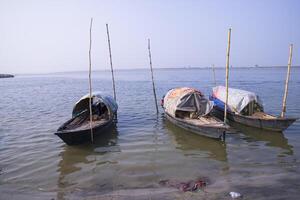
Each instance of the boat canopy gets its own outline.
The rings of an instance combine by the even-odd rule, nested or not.
[[[231,88],[228,88],[228,104],[227,104],[230,110],[234,112],[241,113],[245,107],[247,107],[249,103],[253,102],[259,105],[262,111],[263,109],[263,104],[258,95],[255,94],[255,93],[243,90]],[[217,86],[213,88],[213,92],[212,96],[218,99],[224,103],[226,102],[226,87],[222,86]]]
[[[203,94],[199,91],[193,88],[183,87],[179,88],[177,88],[169,90],[165,96],[164,98],[163,105],[164,109],[165,107],[165,112],[174,117],[176,117],[177,112],[180,111],[192,113],[196,114],[197,117],[206,115],[212,110],[213,106],[213,102],[212,102],[205,98]]]
[[[117,112],[118,106],[114,99],[111,96],[102,94],[101,92],[93,92],[92,95],[92,105],[96,105],[100,103],[104,103],[107,107],[110,112],[115,113]],[[72,113],[73,117],[86,110],[89,110],[89,99],[90,95],[89,94],[85,94],[79,101],[78,100],[74,107]]]

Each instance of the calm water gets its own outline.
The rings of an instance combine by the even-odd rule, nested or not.
[[[227,192],[234,191],[242,193],[245,199],[299,199],[300,191],[300,121],[295,122],[284,134],[263,133],[247,129],[242,132],[228,135],[224,143],[196,135],[176,127],[165,120],[163,114],[156,115],[152,92],[149,70],[116,71],[117,97],[119,106],[118,121],[115,128],[92,144],[71,147],[64,144],[58,137],[53,134],[60,125],[71,116],[72,107],[77,100],[88,91],[87,73],[75,73],[34,76],[18,76],[13,79],[0,79],[0,184],[0,199],[160,199],[230,199]],[[230,86],[254,91],[264,100],[265,110],[273,114],[280,114],[286,68],[232,69],[230,76]],[[213,85],[211,69],[179,69],[177,70],[155,70],[155,78],[159,99],[168,89],[179,86],[189,86],[198,88],[208,95]],[[184,181],[193,180],[199,177],[208,177],[209,184],[204,191],[193,193],[183,193],[173,188],[159,186],[159,180]],[[300,68],[294,68],[292,73],[287,104],[287,115],[300,117],[300,80],[299,76]],[[94,72],[93,77],[93,89],[111,93],[110,72]],[[216,69],[217,83],[223,84],[224,70]]]

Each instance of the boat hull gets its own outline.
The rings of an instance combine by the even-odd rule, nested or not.
[[[251,117],[233,113],[234,112],[227,112],[227,119],[234,122],[239,123],[246,126],[253,127],[266,130],[278,132],[284,131],[286,129],[295,121],[298,119],[296,118],[278,118],[266,119]],[[224,111],[223,109],[218,107],[214,107],[212,114],[221,119],[225,118],[224,117]]]
[[[62,139],[67,145],[77,145],[89,142],[91,141],[91,130],[89,129],[83,129],[85,130],[75,131],[58,131],[54,134],[56,135]],[[106,123],[99,126],[93,128],[93,138],[96,139],[96,137],[100,136],[102,135],[104,131],[108,131],[109,127],[111,127],[112,126],[114,122],[113,121],[115,120],[111,120]]]
[[[170,115],[166,113],[165,114],[166,118],[172,123],[178,126],[179,127],[197,134],[211,138],[218,139],[224,139],[225,135],[225,133],[228,128],[227,126],[220,127],[208,126],[198,126],[187,122],[186,120],[173,117]]]

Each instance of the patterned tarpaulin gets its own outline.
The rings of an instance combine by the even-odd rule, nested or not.
[[[180,111],[193,112],[198,116],[201,116],[206,115],[210,112],[213,107],[213,102],[207,100],[201,92],[193,88],[183,87],[181,88],[177,88],[169,90],[165,96],[163,106],[165,110],[165,112],[174,117],[175,117],[176,111]]]

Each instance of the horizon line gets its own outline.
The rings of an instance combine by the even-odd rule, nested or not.
[[[26,73],[14,73],[16,74],[8,73],[0,73],[2,74],[21,75],[44,75],[57,74],[70,73],[74,73],[87,72],[88,70],[73,70],[71,71],[64,71],[48,72],[44,72],[38,73],[40,72]],[[161,70],[180,69],[210,69],[213,67],[197,67],[187,66],[185,67],[157,67],[152,69],[157,70]],[[249,66],[237,67],[233,67],[232,64],[230,68],[238,69],[257,68],[279,68],[288,67],[284,65],[280,65],[260,66],[259,65],[253,66]],[[114,71],[124,71],[143,70],[148,70],[148,68],[125,68],[123,69],[114,69]],[[92,72],[109,72],[112,70],[108,69],[99,69],[95,70],[92,70]],[[218,69],[223,69],[226,67],[224,66],[216,66],[213,68]],[[296,68],[300,67],[300,65],[294,65],[296,66],[291,66]]]

